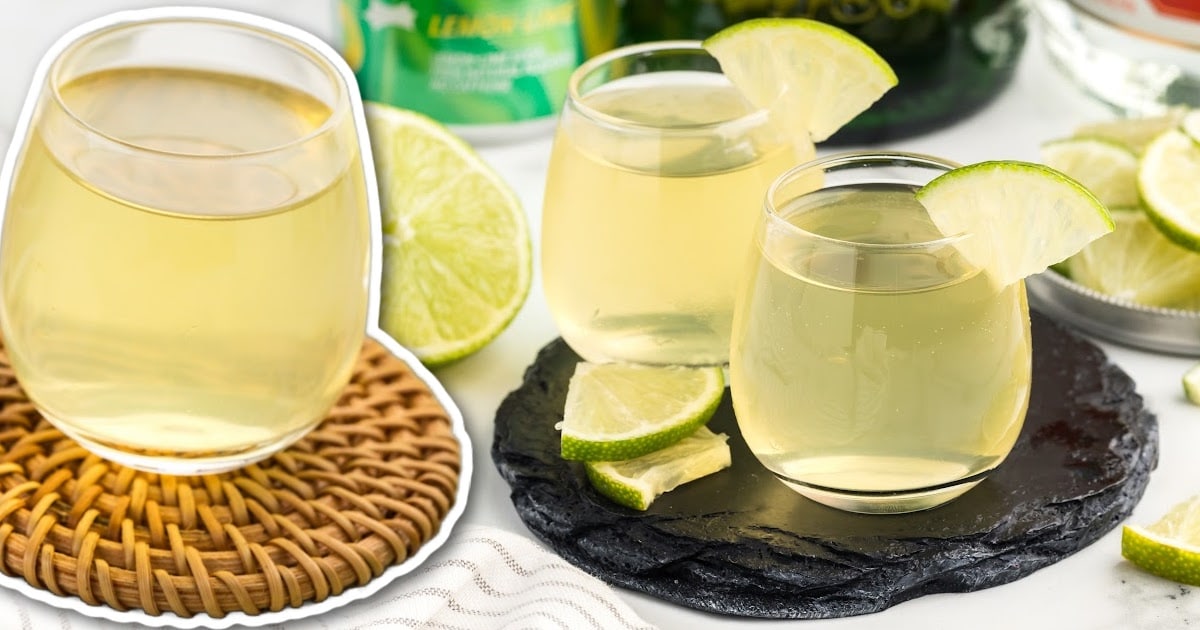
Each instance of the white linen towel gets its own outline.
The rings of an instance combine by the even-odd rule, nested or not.
[[[271,630],[381,630],[385,629],[472,630],[654,630],[653,626],[640,619],[606,584],[566,562],[528,538],[496,528],[473,525],[459,525],[442,548],[430,556],[425,564],[366,599],[355,601],[316,616],[263,626]],[[91,618],[26,598],[13,590],[0,592],[0,626],[14,630],[127,630],[132,625]]]

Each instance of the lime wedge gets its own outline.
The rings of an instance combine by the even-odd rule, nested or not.
[[[1193,404],[1200,405],[1200,363],[1189,369],[1183,376],[1182,383],[1185,395],[1189,402]]]
[[[531,282],[531,242],[524,211],[510,187],[466,144],[439,123],[420,114],[377,103],[367,103],[366,112],[382,204],[383,256],[380,327],[432,368],[463,358],[483,347],[507,327],[525,301]]]
[[[617,503],[638,510],[646,510],[657,497],[681,485],[719,471],[731,465],[731,455],[725,434],[715,434],[703,425],[690,435],[667,447],[633,459],[613,462],[586,462],[585,467],[586,473],[593,486],[602,494]]]
[[[1163,132],[1178,127],[1189,109],[1181,106],[1172,108],[1162,115],[1136,118],[1099,121],[1081,126],[1075,132],[1075,136],[1105,139],[1122,144],[1139,155],[1151,141]]]
[[[1200,251],[1200,196],[1196,192],[1197,181],[1200,177],[1200,146],[1181,130],[1170,130],[1156,137],[1146,149],[1142,157],[1137,174],[1138,187],[1149,219],[1172,241],[1189,250]]]
[[[1175,506],[1159,521],[1147,527],[1124,525],[1122,535],[1122,556],[1145,571],[1173,581],[1200,586],[1200,496],[1196,496]]]
[[[1114,231],[1091,242],[1067,261],[1069,275],[1077,283],[1109,296],[1149,306],[1169,308],[1188,308],[1200,291],[1200,254],[1182,248],[1167,239],[1149,220],[1140,208],[1114,209],[1111,213],[1115,226]]]
[[[1039,272],[1077,252],[1088,243],[1112,230],[1114,224],[1106,208],[1083,185],[1044,165],[1021,162],[993,161],[964,166],[944,173],[920,189],[915,195],[942,233],[949,236],[963,234],[970,235],[955,244],[963,256],[990,276],[996,286],[1003,287]]]
[[[719,62],[724,73],[753,105],[771,111],[786,131],[797,137],[809,135],[814,142],[823,141],[872,104],[897,83],[896,75],[886,61],[860,40],[838,28],[818,21],[800,18],[760,18],[744,21],[724,29],[704,41],[704,46]]]
[[[634,458],[665,447],[692,433],[711,418],[724,394],[724,379],[721,367],[642,366],[630,364],[600,364],[580,362],[569,383],[561,430],[561,454],[566,460],[613,461]]]
[[[1051,141],[1041,145],[1041,159],[1044,164],[1063,173],[1084,185],[1107,207],[1132,206],[1139,204],[1137,185],[1138,155],[1125,145],[1107,139],[1091,137],[1078,137]]]

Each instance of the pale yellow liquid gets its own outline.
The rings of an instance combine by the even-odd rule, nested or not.
[[[747,444],[764,466],[798,491],[836,505],[839,493],[877,496],[879,511],[908,511],[903,494],[936,495],[964,480],[973,480],[957,491],[965,491],[1005,458],[1019,434],[1028,401],[1031,370],[1030,327],[1023,283],[996,291],[985,276],[970,268],[951,247],[935,252],[837,254],[825,246],[806,247],[799,241],[760,238],[735,325],[730,371],[732,394],[739,426]],[[862,243],[897,243],[933,240],[941,237],[907,187],[888,186],[853,190],[833,189],[810,196],[811,204],[783,214],[785,219],[809,232]]]
[[[171,158],[164,154],[142,162],[90,156],[86,136],[52,131],[48,123],[36,126],[19,163],[5,221],[0,259],[5,344],[22,386],[39,407],[61,430],[123,463],[168,472],[203,472],[212,461],[225,468],[298,437],[329,409],[347,381],[364,336],[369,233],[364,184],[356,148],[332,174],[297,158],[276,168],[237,168],[237,179],[204,176],[226,170],[198,170],[194,177],[170,177],[149,167]],[[281,86],[227,75],[134,68],[87,75],[60,89],[64,104],[106,135],[135,139],[139,147],[206,156],[213,169],[229,163],[219,154],[260,151],[301,138],[330,117],[330,108],[309,95]],[[144,199],[171,199],[206,210],[204,214],[176,214],[112,195],[111,190],[131,191]],[[315,183],[320,192],[278,204],[287,194]],[[85,182],[63,160],[89,168]]]
[[[792,147],[761,127],[723,139],[711,130],[680,134],[680,127],[733,119],[750,113],[750,107],[720,74],[694,72],[649,74],[650,81],[628,86],[620,80],[584,97],[585,104],[598,111],[645,125],[640,132],[617,132],[566,111],[556,137],[548,175],[542,227],[542,269],[546,299],[563,338],[577,352],[591,361],[621,360],[657,364],[721,364],[726,363],[736,282],[748,249],[756,216],[770,181],[799,160]],[[662,127],[674,129],[674,135],[653,132]]]

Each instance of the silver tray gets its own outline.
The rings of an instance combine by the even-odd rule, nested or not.
[[[1145,306],[1107,296],[1072,282],[1054,271],[1049,270],[1027,278],[1026,285],[1031,306],[1057,319],[1098,337],[1121,344],[1161,353],[1185,356],[1200,356],[1200,311],[1170,309]]]

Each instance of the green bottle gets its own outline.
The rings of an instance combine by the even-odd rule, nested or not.
[[[626,0],[621,7],[622,37],[626,43],[664,39],[702,39],[731,24],[756,17],[806,17],[833,24],[862,39],[892,64],[900,83],[828,141],[835,144],[862,144],[888,141],[936,129],[966,117],[992,100],[1010,80],[1027,35],[1025,2],[1021,0]]]

